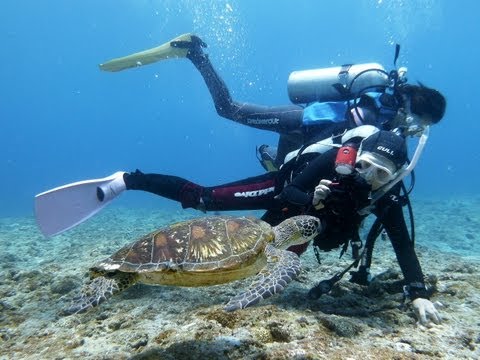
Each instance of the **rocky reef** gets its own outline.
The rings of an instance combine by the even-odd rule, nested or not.
[[[416,203],[417,221],[417,251],[429,284],[434,292],[431,300],[442,303],[443,324],[426,327],[418,325],[409,304],[402,304],[401,281],[402,277],[389,242],[379,240],[375,251],[372,272],[375,277],[370,286],[361,286],[348,281],[348,275],[333,287],[331,292],[314,301],[307,298],[308,290],[320,281],[344,269],[352,261],[347,254],[339,260],[339,250],[321,254],[321,263],[317,262],[312,249],[302,256],[303,270],[298,280],[293,282],[282,294],[251,308],[230,313],[223,312],[223,304],[249,283],[248,279],[225,285],[196,288],[136,285],[87,313],[69,316],[61,314],[74,293],[86,279],[89,265],[113,252],[138,236],[175,220],[200,215],[186,212],[109,209],[73,230],[51,239],[45,239],[38,231],[32,218],[0,219],[0,253],[2,257],[0,277],[0,359],[439,359],[480,359],[480,243],[477,238],[480,221],[480,203],[468,199],[469,214],[459,199],[448,204],[425,201]]]

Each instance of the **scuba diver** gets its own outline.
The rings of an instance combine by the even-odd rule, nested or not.
[[[421,85],[406,85],[405,71],[401,69],[386,73],[378,64],[327,69],[327,77],[316,79],[308,73],[292,74],[289,83],[289,93],[294,105],[267,107],[233,101],[226,86],[214,69],[203,49],[207,45],[195,35],[185,34],[158,47],[101,64],[100,69],[107,71],[118,71],[170,58],[189,58],[200,71],[211,93],[218,113],[225,117],[246,125],[280,133],[278,154],[267,146],[260,147],[262,166],[271,173],[216,187],[203,187],[177,177],[164,175],[118,172],[109,177],[70,184],[36,195],[36,217],[44,235],[52,236],[75,226],[97,212],[125,189],[149,191],[180,202],[184,208],[192,207],[204,210],[233,210],[268,209],[262,219],[274,225],[306,208],[320,212],[324,197],[331,206],[326,206],[324,216],[330,223],[343,224],[345,230],[335,231],[343,226],[329,226],[322,235],[323,242],[315,240],[316,248],[326,250],[348,244],[346,233],[352,238],[352,248],[359,248],[358,223],[366,214],[373,213],[377,218],[363,252],[356,258],[362,262],[357,272],[351,273],[353,282],[367,285],[374,241],[384,227],[390,236],[407,284],[405,290],[413,301],[419,291],[419,299],[426,299],[423,281],[415,269],[416,276],[407,275],[408,259],[413,251],[413,263],[418,263],[412,241],[405,247],[409,237],[402,211],[403,198],[398,196],[403,185],[400,180],[413,169],[416,161],[410,161],[409,170],[378,189],[374,189],[370,207],[365,206],[356,221],[350,224],[346,216],[342,221],[338,211],[327,211],[333,204],[343,204],[342,193],[359,207],[362,197],[356,198],[347,190],[347,180],[360,176],[343,176],[342,184],[327,177],[317,180],[316,170],[331,165],[331,151],[335,151],[349,138],[364,138],[364,124],[372,124],[382,129],[392,130],[401,136],[418,135],[424,143],[428,135],[428,126],[437,122],[444,116],[446,101],[439,92]],[[426,323],[425,311],[436,323],[440,320],[433,305],[419,300],[415,302],[421,322]],[[370,160],[366,154],[354,172],[359,174],[364,166],[364,178],[375,174],[382,179],[381,171],[366,171]],[[310,292],[310,296],[318,298],[325,291],[322,282]],[[307,84],[324,90],[326,82],[328,91],[309,93]],[[344,165],[336,167],[338,174],[348,175],[344,170],[353,167]],[[340,72],[344,79],[343,83],[334,83],[332,76],[336,79]],[[356,149],[357,144],[341,147],[342,153],[348,148]],[[394,173],[386,167],[384,180]],[[72,200],[81,206],[71,209]],[[400,229],[392,229],[392,223],[398,223]],[[290,204],[282,207],[282,202]]]
[[[440,92],[420,84],[416,85],[407,84],[406,67],[387,73],[380,64],[343,65],[339,67],[291,72],[288,82],[288,93],[293,104],[281,106],[267,106],[237,101],[233,100],[225,83],[214,68],[207,54],[202,50],[208,46],[198,36],[191,34],[184,34],[156,48],[109,61],[99,66],[104,71],[118,71],[151,63],[168,58],[181,57],[189,59],[201,74],[210,92],[217,112],[220,116],[251,127],[275,132],[280,135],[277,147],[262,145],[257,149],[260,162],[267,171],[278,169],[283,162],[286,154],[305,145],[342,133],[346,130],[365,124],[372,125],[384,130],[401,129],[404,136],[416,134],[421,131],[425,124],[435,124],[444,116],[446,100]],[[399,46],[397,45],[394,62],[395,65],[399,52]]]
[[[70,216],[67,212],[94,213],[126,190],[137,190],[146,191],[181,203],[183,208],[192,208],[204,211],[248,210],[263,209],[267,210],[262,219],[273,225],[289,217],[301,214],[313,215],[321,219],[323,231],[314,240],[314,245],[325,252],[341,247],[344,253],[350,243],[358,248],[360,223],[371,213],[375,214],[385,229],[390,239],[405,280],[404,289],[421,323],[426,324],[430,321],[440,323],[440,317],[433,303],[428,299],[429,293],[424,283],[424,276],[409,235],[399,200],[400,182],[414,168],[425,142],[420,141],[412,160],[408,165],[406,142],[403,137],[389,131],[383,131],[369,125],[364,125],[314,145],[308,151],[295,153],[278,171],[265,172],[261,175],[218,186],[206,187],[176,176],[157,174],[144,174],[138,170],[130,173],[118,172],[107,178],[74,183],[37,195],[36,210],[37,220],[43,232],[48,233],[64,218]],[[309,291],[310,298],[318,298],[322,293],[323,287],[322,283]],[[71,228],[86,219],[70,219],[70,226],[63,229]],[[307,248],[290,248],[300,255]],[[91,208],[82,205],[95,199]],[[56,197],[55,201],[48,203],[49,196]]]

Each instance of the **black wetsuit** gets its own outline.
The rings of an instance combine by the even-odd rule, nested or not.
[[[367,215],[360,215],[357,211],[369,204],[370,186],[357,175],[339,177],[333,169],[337,150],[333,149],[321,155],[306,154],[285,164],[280,170],[222,185],[210,187],[204,187],[179,177],[159,174],[144,174],[138,171],[124,176],[127,189],[147,191],[181,203],[183,208],[194,208],[208,211],[229,210],[248,210],[263,209],[268,210],[262,218],[274,226],[285,219],[298,214],[308,214],[319,217],[324,225],[324,231],[314,239],[314,244],[325,251],[340,247],[356,236],[362,219]],[[372,213],[379,217],[391,241],[404,277],[407,284],[422,284],[421,288],[410,292],[411,298],[426,297],[425,289],[423,285],[423,274],[406,226],[401,204],[397,200],[400,186],[396,186],[375,203]],[[323,179],[330,179],[339,184],[332,187],[330,196],[326,199],[324,209],[318,210],[311,206],[315,186]]]

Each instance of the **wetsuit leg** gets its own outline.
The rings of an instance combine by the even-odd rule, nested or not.
[[[277,172],[271,172],[255,177],[245,179],[235,182],[213,187],[204,187],[179,177],[160,174],[145,174],[137,170],[136,172],[124,175],[127,190],[140,190],[149,192],[181,203],[183,208],[192,208],[211,211],[226,210],[250,210],[275,208],[279,206],[277,201],[273,197],[281,191],[280,187],[283,182],[277,181]]]
[[[204,191],[203,187],[180,177],[160,174],[145,174],[136,169],[136,172],[124,174],[124,179],[127,190],[139,190],[149,192],[181,203],[183,208],[197,208],[200,204],[201,197]]]
[[[187,58],[189,58],[201,74],[210,92],[214,102],[217,113],[221,116],[245,125],[256,128],[276,132],[282,134],[287,134],[293,131],[300,131],[303,120],[303,108],[296,105],[291,105],[271,107],[239,102],[233,100],[226,85],[213,67],[207,55],[203,53],[202,49],[198,46],[191,49],[187,54]]]
[[[263,174],[259,176],[247,178],[242,180],[214,187],[208,187],[204,197],[205,203],[207,206],[207,210],[243,210],[274,209],[280,208],[280,203],[273,198],[279,194],[283,185],[283,181],[279,181],[281,177],[278,172],[274,171]],[[213,205],[214,209],[209,208],[209,204]]]

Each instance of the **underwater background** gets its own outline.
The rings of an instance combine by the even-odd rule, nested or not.
[[[479,50],[478,1],[389,0],[230,0],[83,0],[3,0],[0,4],[0,37],[1,43],[0,96],[0,359],[439,359],[480,359],[480,248],[479,139],[480,123],[476,118]],[[378,241],[371,273],[379,280],[364,288],[343,278],[330,293],[317,301],[306,299],[308,289],[351,264],[350,256],[339,259],[339,250],[323,254],[319,265],[311,249],[302,255],[303,273],[283,294],[244,311],[227,314],[221,310],[225,302],[250,280],[206,288],[191,288],[135,286],[89,313],[65,317],[61,312],[87,277],[88,267],[134,239],[165,224],[203,214],[192,210],[185,211],[175,202],[141,192],[126,192],[100,213],[74,229],[47,239],[37,229],[33,212],[34,194],[75,181],[104,177],[118,170],[166,173],[181,176],[208,187],[264,173],[255,155],[256,145],[277,143],[277,134],[246,127],[219,117],[201,75],[187,59],[174,59],[116,73],[100,72],[98,63],[159,45],[188,31],[199,35],[208,45],[207,53],[236,100],[267,105],[288,104],[287,79],[292,71],[375,61],[392,70],[396,43],[402,45],[396,67],[407,66],[409,83],[420,82],[441,91],[447,98],[447,115],[433,128],[416,170],[416,186],[411,196],[416,223],[416,249],[428,282],[436,291],[432,301],[442,301],[444,324],[427,329],[416,326],[413,311],[399,308],[402,296],[398,283],[402,276],[389,241]]]
[[[480,153],[477,143],[480,126],[474,115],[477,98],[478,39],[480,32],[476,19],[478,5],[473,1],[394,0],[282,1],[107,0],[103,1],[6,1],[1,3],[0,26],[3,65],[0,69],[0,163],[2,175],[0,179],[0,216],[31,216],[34,194],[73,181],[107,176],[117,170],[155,172],[179,175],[205,185],[212,185],[259,174],[263,171],[255,157],[255,145],[277,143],[277,134],[248,128],[219,117],[201,76],[188,60],[176,59],[118,73],[101,72],[97,65],[109,59],[156,46],[180,34],[193,31],[206,42],[211,59],[230,89],[235,99],[268,105],[288,104],[287,79],[291,71],[352,63],[379,62],[388,70],[393,69],[394,44],[401,44],[401,51],[397,66],[407,66],[410,83],[419,81],[444,93],[448,102],[446,117],[434,128],[417,169],[416,197],[440,197],[477,194]],[[135,193],[125,195],[116,203],[131,206],[178,206],[153,196]]]

